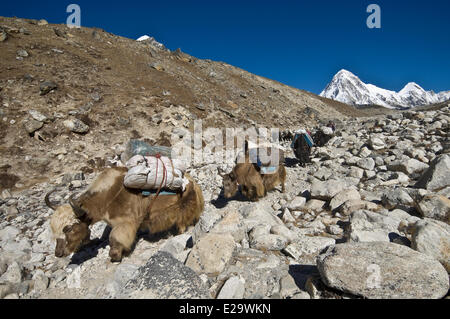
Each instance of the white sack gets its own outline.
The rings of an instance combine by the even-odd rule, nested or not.
[[[129,160],[126,165],[129,169],[124,179],[124,185],[130,188],[148,190],[156,190],[162,185],[162,189],[175,190],[183,189],[186,184],[185,178],[183,176],[186,168],[183,162],[179,160],[172,160],[172,164],[169,158],[165,157],[158,158],[154,157],[144,157],[140,155],[136,155]],[[166,170],[166,175],[164,178],[164,166]]]

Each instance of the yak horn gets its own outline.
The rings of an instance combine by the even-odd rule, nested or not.
[[[52,193],[56,191],[56,189],[54,189],[52,190],[46,194],[45,198],[45,202],[47,206],[53,210],[56,210],[56,207],[50,202],[49,198]]]
[[[76,194],[72,194],[69,198],[69,203],[71,206],[77,218],[80,219],[84,217],[87,213],[86,211],[81,208],[78,204],[74,202],[73,198],[75,195]]]

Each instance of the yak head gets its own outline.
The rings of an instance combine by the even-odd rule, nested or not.
[[[238,185],[237,178],[236,174],[232,171],[231,173],[223,175],[221,175],[223,179],[223,185],[224,197],[228,199],[234,197],[238,190]]]
[[[51,219],[50,223],[53,235],[56,239],[55,257],[64,257],[78,251],[83,246],[89,242],[90,235],[89,224],[86,213],[73,199],[72,195],[69,200],[70,205],[64,205],[57,207],[52,204],[49,200],[49,196],[54,190],[46,195],[45,199],[46,205],[55,211]]]
[[[64,238],[58,238],[56,243],[55,254],[56,257],[64,257],[76,252],[80,250],[81,247],[89,243],[90,233],[89,227],[87,223],[81,222],[66,226],[63,228]]]

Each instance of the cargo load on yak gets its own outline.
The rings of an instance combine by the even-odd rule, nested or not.
[[[130,140],[127,144],[121,158],[128,170],[124,178],[124,186],[129,188],[143,190],[143,195],[149,195],[153,190],[159,193],[162,189],[162,194],[172,194],[175,192],[184,191],[186,186],[190,182],[184,176],[187,166],[183,160],[177,159],[172,159],[171,154],[171,148],[160,146],[152,146],[143,141],[137,140]]]
[[[161,189],[173,191],[184,191],[185,187],[189,182],[184,176],[186,169],[185,163],[181,160],[171,158],[157,154],[158,155],[152,156],[134,155],[126,164],[128,171],[124,179],[124,185],[129,188],[145,190],[154,190]]]
[[[304,129],[300,129],[296,131],[294,136],[292,140],[291,147],[293,150],[295,147],[295,143],[298,138],[301,137],[303,138],[309,147],[311,147],[315,145],[315,144],[310,132]]]
[[[335,127],[334,123],[330,122],[327,126],[320,127],[317,131],[313,136],[315,143],[318,147],[321,147],[327,144],[330,139],[334,136]]]
[[[292,141],[291,146],[296,157],[300,162],[301,165],[303,166],[311,161],[310,159],[311,147],[315,145],[314,141],[311,137],[310,132],[303,129],[298,129],[295,133],[294,137]]]

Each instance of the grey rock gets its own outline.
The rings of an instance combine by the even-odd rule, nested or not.
[[[6,296],[12,293],[13,289],[12,285],[10,284],[0,284],[0,299],[2,299]]]
[[[351,215],[355,211],[363,209],[368,210],[373,210],[371,211],[377,210],[378,206],[378,205],[371,202],[366,201],[362,200],[349,200],[339,207],[339,212],[344,215],[347,216]]]
[[[318,212],[322,211],[326,203],[325,201],[314,199],[310,199],[304,207],[306,209],[310,211]]]
[[[33,276],[32,279],[34,283],[33,288],[36,291],[43,291],[47,289],[49,284],[49,279],[44,273],[42,270],[37,270]]]
[[[255,226],[261,224],[266,224],[270,226],[279,225],[283,225],[282,220],[275,215],[273,210],[268,203],[261,201],[257,202],[246,205],[241,207],[239,210],[243,218],[244,223],[249,230]]]
[[[347,201],[352,200],[360,200],[361,196],[357,190],[352,188],[353,189],[350,189],[344,190],[334,196],[329,205],[332,211],[336,209]]]
[[[186,261],[186,265],[198,273],[213,274],[222,272],[226,266],[230,261],[236,246],[233,237],[229,234],[207,234],[201,238],[194,246]]]
[[[15,261],[9,265],[7,270],[6,271],[0,278],[0,282],[3,282],[15,284],[19,284],[22,280],[22,267]]]
[[[363,169],[355,166],[351,166],[348,173],[348,176],[360,179],[363,177],[364,171]]]
[[[289,245],[290,247],[298,256],[296,259],[303,255],[314,255],[320,253],[324,249],[329,246],[335,244],[335,240],[333,238],[323,237],[310,237],[306,236],[298,239],[294,242]]]
[[[277,251],[281,250],[286,247],[288,243],[288,239],[286,237],[279,235],[271,234],[267,234],[265,235],[255,236],[251,236],[250,245],[251,249],[252,248]]]
[[[411,237],[411,248],[428,255],[439,261],[450,274],[450,226],[446,223],[426,218],[418,221],[411,227],[412,234]]]
[[[74,133],[83,134],[87,133],[89,130],[90,129],[88,125],[85,124],[85,123],[78,119],[70,119],[72,120],[68,120],[64,121],[64,126]]]
[[[235,242],[241,242],[245,237],[246,233],[246,229],[243,222],[242,223],[242,218],[240,214],[236,211],[231,211],[226,214],[221,221],[216,224],[210,231],[210,233],[220,233],[224,234],[227,233],[233,236]]]
[[[48,120],[47,116],[44,115],[38,111],[34,110],[30,110],[28,111],[31,116],[35,121],[42,122],[47,122]]]
[[[219,293],[217,297],[217,299],[242,299],[244,295],[245,291],[245,281],[242,277],[233,276],[226,281]]]
[[[373,170],[375,167],[375,161],[371,158],[361,158],[363,159],[359,159],[356,164],[357,164],[357,166],[363,169],[368,170]]]
[[[414,206],[415,203],[413,199],[406,190],[405,190],[401,188],[398,188],[393,190],[389,190],[383,193],[382,198],[382,202],[385,207],[389,209],[393,209],[397,208],[402,209],[406,209],[406,210]]]
[[[298,210],[303,207],[306,203],[306,199],[305,197],[297,196],[291,201],[287,207],[289,210],[293,211]]]
[[[17,52],[17,56],[24,58],[29,56],[29,54],[26,50],[22,49],[19,49]]]
[[[301,291],[297,285],[294,278],[289,274],[281,278],[280,285],[280,294],[282,298],[292,297],[293,296],[301,293]],[[309,300],[309,296],[308,294],[308,298]]]
[[[45,95],[54,90],[58,88],[58,86],[55,82],[51,81],[46,81],[40,84],[40,95]]]
[[[346,188],[346,185],[342,182],[335,180],[331,180],[327,181],[315,181],[312,183],[311,190],[311,197],[317,199],[325,200],[329,200],[334,197],[338,193]]]
[[[173,256],[178,259],[177,257],[180,256],[187,247],[188,241],[192,238],[191,235],[187,234],[183,234],[176,236],[169,239],[166,242],[161,248],[160,251],[164,251],[169,253]]]
[[[442,221],[450,225],[450,200],[442,195],[438,195],[430,194],[432,195],[427,195],[418,203],[417,207],[421,215],[424,217],[430,218]]]
[[[372,299],[415,298],[442,298],[447,294],[449,287],[449,281],[447,272],[441,264],[433,258],[404,246],[391,243],[373,242],[371,243],[363,243],[341,244],[329,247],[327,251],[317,257],[317,266],[323,282],[328,286],[341,291]]]
[[[126,263],[121,263],[117,268],[114,274],[114,278],[112,283],[114,291],[114,296],[116,296],[116,294],[120,294],[120,293],[127,283],[134,278],[135,278],[136,274],[139,269],[139,267],[135,265]]]
[[[430,167],[423,174],[420,178],[415,187],[424,188],[433,191],[438,191],[450,185],[450,154],[443,154],[434,159],[430,164]]]
[[[388,164],[388,169],[392,171],[400,171],[408,175],[416,174],[417,173],[421,173],[427,169],[428,169],[429,165],[415,159],[409,159],[405,161],[398,161],[394,162],[389,165]]]
[[[371,149],[377,150],[385,149],[386,145],[383,140],[377,137],[372,137],[369,142],[369,145],[373,148]]]
[[[44,123],[33,119],[29,119],[23,123],[25,129],[30,135],[44,126]]]
[[[398,227],[402,219],[395,216],[390,216],[388,212],[384,214],[365,210],[360,210],[353,212],[350,218],[350,224],[346,232],[346,236],[350,242],[389,242],[400,235],[398,229]]]
[[[136,271],[134,278],[127,282],[120,296],[126,296],[127,298],[142,299],[202,299],[211,298],[209,291],[198,275],[191,269],[185,266],[166,252],[158,252],[150,258],[147,263]]]
[[[16,227],[12,226],[6,226],[5,228],[1,229],[0,230],[0,241],[4,241],[4,242],[15,239],[20,232]]]

